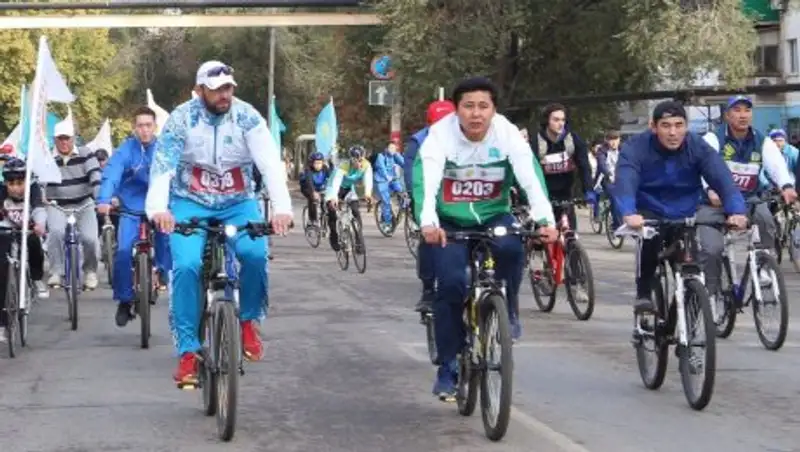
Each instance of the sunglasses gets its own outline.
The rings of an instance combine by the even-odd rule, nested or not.
[[[209,69],[206,73],[206,76],[211,77],[217,77],[221,75],[227,75],[229,76],[234,74],[234,69],[231,67],[226,65],[224,66],[220,66]]]

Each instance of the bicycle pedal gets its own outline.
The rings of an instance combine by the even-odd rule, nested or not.
[[[198,389],[200,387],[198,383],[186,383],[180,382],[182,383],[177,383],[178,390],[179,389],[185,391],[192,391]]]

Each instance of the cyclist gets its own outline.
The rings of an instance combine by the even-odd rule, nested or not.
[[[393,219],[391,196],[395,193],[399,193],[405,190],[398,177],[396,166],[404,166],[404,157],[397,152],[397,145],[390,142],[386,149],[377,155],[373,169],[374,173],[374,181],[382,203],[382,207],[381,218],[385,228],[390,229]]]
[[[155,132],[156,122],[155,112],[147,107],[139,107],[134,113],[134,134],[128,138],[119,146],[103,172],[97,210],[100,215],[108,215],[112,207],[112,195],[117,194],[118,203],[127,211],[143,212],[150,176],[150,169],[156,144]],[[132,306],[135,296],[133,285],[133,272],[131,262],[134,244],[139,238],[140,217],[122,213],[120,217],[120,225],[117,231],[117,249],[114,257],[113,296],[118,303],[115,318],[117,326],[124,327],[133,317]],[[155,233],[155,266],[163,280],[169,268],[168,236],[160,233]]]
[[[362,146],[353,146],[348,151],[348,159],[340,163],[333,172],[324,198],[328,204],[328,222],[330,245],[335,252],[340,250],[336,225],[338,202],[345,199],[358,183],[363,183],[364,195],[367,200],[372,200],[371,195],[373,187],[373,171],[369,161],[364,157],[366,152]],[[349,202],[349,206],[355,219],[362,225],[358,200],[356,199]],[[357,248],[361,247],[362,243],[356,243]]]
[[[695,215],[703,190],[702,177],[720,195],[723,208],[720,214],[728,216],[728,222],[738,228],[746,227],[746,207],[743,198],[721,156],[708,146],[699,135],[688,132],[686,111],[680,102],[664,101],[656,106],[653,113],[650,130],[634,136],[624,144],[617,163],[615,184],[613,194],[624,223],[630,228],[641,228],[645,218],[656,219],[681,219]],[[643,242],[639,258],[639,269],[636,279],[636,300],[633,308],[638,312],[652,310],[652,283],[658,263],[657,257],[663,246],[667,246],[675,238],[661,235]]]
[[[597,161],[597,176],[593,186],[597,186],[598,182],[611,203],[611,210],[613,222],[613,228],[616,229],[620,224],[618,215],[613,201],[613,197],[610,194],[615,178],[615,174],[616,164],[619,158],[620,135],[619,131],[610,131],[606,134],[605,143],[601,146],[596,155]],[[594,203],[594,210],[595,215],[599,214],[598,209],[600,203]]]
[[[322,197],[331,172],[330,168],[326,164],[324,155],[319,152],[314,152],[309,156],[307,166],[304,171],[300,174],[299,180],[301,192],[308,202],[308,211],[311,224],[317,224],[319,220],[318,206],[320,206]]]
[[[85,147],[77,147],[74,143],[74,124],[68,119],[55,125],[55,161],[60,170],[62,182],[58,184],[47,184],[45,190],[47,199],[56,202],[59,206],[69,208],[82,208],[76,215],[83,252],[84,287],[90,290],[96,289],[98,282],[97,275],[99,242],[98,225],[94,205],[101,184],[101,173],[99,164],[93,152]],[[47,241],[51,275],[47,285],[54,286],[60,285],[64,270],[64,234],[66,226],[66,215],[61,211],[53,207],[48,207],[47,218],[47,228],[50,234]]]
[[[432,126],[416,160],[414,172],[415,212],[425,241],[432,245],[437,283],[436,299],[433,305],[437,348],[440,364],[432,392],[442,400],[450,401],[455,396],[457,376],[456,355],[460,352],[464,338],[462,314],[468,285],[466,271],[469,259],[467,246],[463,243],[447,243],[445,231],[479,229],[500,225],[511,226],[515,221],[510,208],[509,193],[515,177],[528,196],[532,210],[532,218],[540,224],[547,224],[541,230],[546,241],[556,240],[557,234],[552,208],[538,181],[532,162],[530,147],[524,140],[516,126],[496,112],[497,88],[486,78],[471,78],[457,84],[452,97],[457,107],[456,114],[447,116]],[[497,277],[506,281],[509,306],[516,306],[522,276],[524,256],[523,246],[519,237],[507,236],[495,240],[493,246],[497,264]],[[509,309],[510,317],[515,310]]]
[[[43,202],[42,191],[39,185],[33,182],[30,189],[30,217],[33,223],[32,232],[36,235],[29,235],[27,239],[28,259],[27,258],[30,279],[34,282],[39,298],[47,298],[50,294],[42,280],[44,276],[44,253],[40,237],[44,236],[46,229],[46,210]],[[2,214],[0,221],[0,226],[21,228],[23,216],[26,165],[23,160],[16,158],[11,158],[1,170],[6,184],[0,186],[0,205],[2,205]],[[5,327],[7,319],[5,310],[7,285],[8,265],[7,255],[10,251],[12,240],[10,235],[0,235],[0,327]],[[5,328],[0,328],[0,342],[5,342]]]
[[[285,233],[292,220],[292,207],[286,180],[286,173],[277,148],[264,119],[252,106],[233,96],[236,83],[233,77],[234,69],[220,61],[210,61],[201,65],[196,74],[195,98],[178,106],[171,114],[160,135],[154,152],[145,207],[148,215],[164,233],[172,233],[176,221],[185,222],[195,218],[203,221],[213,218],[238,226],[264,220],[254,192],[253,165],[258,168],[269,191],[273,208],[272,225],[277,234]],[[198,337],[200,313],[200,273],[206,236],[199,232],[189,236],[174,233],[169,237],[172,260],[170,318],[180,360],[173,379],[180,385],[197,383],[197,353],[201,346]],[[255,323],[262,313],[262,306],[267,299],[267,251],[265,238],[251,239],[245,232],[230,241],[240,263],[241,300],[240,309],[243,354],[247,360],[259,360],[262,354],[262,343]]]
[[[769,133],[769,137],[774,142],[780,151],[787,165],[792,183],[796,182],[795,174],[798,169],[798,161],[800,158],[800,150],[787,142],[787,133],[782,129],[774,129]],[[762,189],[770,189],[774,184],[763,167],[759,177],[759,181]]]
[[[577,176],[580,181],[580,185],[587,201],[592,204],[596,203],[596,194],[593,189],[592,180],[592,172],[586,144],[573,132],[568,129],[567,124],[566,107],[560,104],[550,104],[543,109],[539,133],[536,135],[537,146],[534,150],[543,169],[550,199],[561,201],[573,199],[573,187]],[[575,210],[572,206],[566,210],[572,230],[577,228]],[[556,208],[554,214],[557,219],[561,217],[564,208]]]
[[[734,181],[745,198],[757,198],[759,191],[759,174],[763,171],[782,191],[783,200],[787,203],[793,202],[797,197],[786,163],[776,145],[772,140],[752,128],[752,100],[745,96],[740,95],[729,98],[724,115],[726,124],[715,133],[709,132],[704,137],[707,143],[721,155],[733,176]],[[710,294],[716,294],[719,284],[722,264],[721,256],[724,246],[723,232],[713,227],[700,226],[697,231],[699,243],[702,245],[697,259],[703,266],[706,277],[705,281]],[[777,226],[767,204],[760,204],[755,207],[752,220],[758,225],[761,240],[759,246],[766,248],[774,246]],[[712,189],[708,189],[706,201],[697,212],[698,221],[719,221],[723,215],[718,194]],[[766,284],[767,278],[761,278]]]
[[[102,148],[95,151],[95,156],[97,160],[101,170],[105,169],[109,159],[109,154],[107,150]]]
[[[414,134],[409,138],[404,147],[404,180],[412,205],[412,211],[414,206],[413,189],[413,166],[420,147],[425,140],[432,125],[456,110],[455,106],[450,100],[439,100],[431,103],[427,109],[427,126]],[[430,310],[435,297],[435,283],[434,264],[430,245],[420,239],[417,252],[417,271],[418,277],[422,283],[422,294],[415,308],[417,312],[426,312]]]

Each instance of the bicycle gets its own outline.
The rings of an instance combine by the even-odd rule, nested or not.
[[[239,232],[246,232],[252,239],[273,234],[272,227],[264,223],[248,223],[244,226],[227,225],[213,218],[205,224],[195,218],[188,222],[175,224],[175,232],[187,236],[201,230],[207,233],[203,254],[203,264],[201,270],[201,292],[205,298],[198,300],[203,306],[198,333],[201,345],[197,386],[202,389],[204,415],[216,417],[219,439],[230,442],[235,432],[239,386],[239,376],[244,375],[243,356],[238,308],[239,304],[239,291],[238,278],[232,265],[225,264],[232,261],[232,250],[227,241],[236,237]]]
[[[135,296],[134,311],[140,318],[140,346],[144,349],[149,348],[149,340],[151,336],[151,306],[155,304],[158,296],[158,279],[154,267],[155,251],[154,240],[155,230],[145,213],[120,209],[120,214],[137,217],[139,221],[138,238],[134,244],[131,262],[132,266]]]
[[[725,227],[725,223],[715,222],[698,222],[692,217],[675,220],[645,220],[643,229],[635,230],[623,225],[617,230],[616,234],[635,238],[637,246],[637,274],[643,241],[662,235],[669,229],[676,230],[678,234],[676,239],[659,252],[658,263],[653,281],[653,311],[634,311],[634,324],[632,336],[632,343],[635,349],[640,376],[647,389],[656,390],[662,386],[666,374],[669,345],[676,345],[675,353],[679,360],[682,387],[689,406],[698,411],[704,409],[710,401],[713,393],[716,369],[716,339],[713,312],[702,271],[695,257],[697,249],[696,226]],[[667,302],[668,265],[672,272],[675,286],[671,302]],[[705,355],[703,359],[692,356],[690,349],[704,347]],[[689,326],[695,323],[700,323],[704,329],[702,334],[696,334]],[[702,373],[702,381],[696,389],[691,378]],[[702,323],[697,321],[698,316],[702,316]],[[653,358],[652,363],[647,358]]]
[[[319,224],[315,224],[310,221],[308,205],[304,206],[302,213],[303,228],[306,240],[312,248],[318,248],[322,238],[327,237],[327,224],[328,224],[326,203],[320,201],[320,205],[318,206]]]
[[[421,240],[421,236],[420,229],[414,218],[412,206],[410,199],[406,193],[408,200],[407,204],[403,210],[404,222],[403,220],[404,230],[404,238],[409,251],[414,258],[417,259],[418,246]]]
[[[101,228],[102,248],[102,260],[106,269],[109,285],[111,285],[113,280],[114,260],[118,245],[116,238],[116,230],[111,220],[110,214],[106,214]]]
[[[379,199],[374,206],[374,216],[378,230],[385,237],[391,237],[395,232],[397,227],[406,216],[407,210],[410,203],[410,199],[408,195],[405,191],[400,191],[392,194],[389,199],[392,206],[397,205],[397,210],[392,208],[392,220],[388,228],[382,217],[382,213],[383,201]],[[396,203],[391,201],[396,199]]]
[[[715,301],[722,306],[714,306],[715,310],[714,315],[717,338],[727,338],[732,334],[738,313],[743,313],[745,308],[752,303],[753,315],[757,334],[761,343],[767,350],[776,351],[782,347],[786,338],[788,327],[788,301],[784,276],[776,259],[769,250],[757,248],[760,242],[760,233],[757,224],[752,224],[745,234],[748,238],[747,255],[744,271],[737,283],[734,245],[735,241],[732,232],[727,232],[725,236],[725,245],[722,257],[722,273]],[[762,317],[762,307],[769,304],[778,305],[779,314],[778,329],[774,337],[768,339]],[[751,216],[756,206],[769,200],[757,199],[759,200],[748,200]],[[768,302],[764,300],[765,291],[770,292],[774,301]],[[761,279],[765,274],[769,275],[770,284],[764,284]],[[746,297],[748,282],[751,286],[750,294]]]
[[[339,243],[339,249],[336,253],[338,262],[341,270],[346,271],[349,267],[349,260],[351,253],[355,264],[359,273],[365,273],[366,269],[366,250],[361,223],[354,217],[348,201],[353,193],[352,191],[343,201],[338,203],[338,220],[335,226],[337,228]]]
[[[66,218],[66,225],[63,244],[64,248],[64,287],[66,294],[68,306],[68,317],[71,323],[71,328],[74,332],[78,327],[78,308],[79,288],[81,288],[80,277],[81,266],[80,253],[80,232],[77,226],[77,214],[90,207],[94,207],[93,203],[87,203],[79,207],[73,208],[65,208],[58,205],[56,201],[51,201],[50,205],[65,214]]]
[[[558,287],[563,284],[566,290],[568,302],[577,320],[585,321],[591,318],[595,305],[595,296],[593,274],[587,252],[579,240],[578,233],[571,229],[566,211],[559,218],[559,236],[557,241],[553,244],[545,246],[539,251],[529,245],[527,255],[529,278],[536,303],[542,312],[551,312],[555,305]],[[577,200],[551,201],[552,207],[569,207],[584,201]],[[535,269],[536,254],[541,254],[542,268],[539,270]],[[576,292],[577,285],[582,285],[584,293]],[[580,307],[585,302],[585,310]]]
[[[789,258],[796,272],[800,272],[800,230],[797,229],[800,224],[800,215],[795,207],[789,204],[781,203],[780,206],[781,211],[774,215],[777,227],[776,242],[775,246],[776,252],[775,256],[778,264],[782,264],[783,252],[784,247],[788,252]],[[781,212],[783,218],[781,219]]]
[[[11,237],[11,246],[7,255],[3,257],[8,263],[6,294],[6,325],[5,329],[9,354],[11,358],[16,357],[16,339],[18,334],[19,344],[23,347],[27,346],[28,320],[31,306],[36,303],[36,290],[28,271],[27,275],[28,295],[29,301],[20,303],[19,292],[21,257],[21,250],[22,230],[18,227],[0,226],[0,235]]]
[[[458,412],[464,416],[471,416],[476,406],[479,383],[480,387],[482,420],[486,437],[497,442],[505,436],[509,423],[512,398],[513,368],[512,343],[506,296],[505,282],[495,279],[495,261],[489,244],[493,239],[513,235],[521,237],[538,237],[538,233],[514,227],[497,226],[482,232],[468,231],[447,232],[447,240],[468,242],[470,250],[469,280],[470,288],[464,303],[464,328],[466,332],[465,344],[457,359],[459,365],[456,397]],[[490,399],[488,371],[498,371],[500,375],[500,386],[496,402]],[[500,354],[498,362],[493,362],[496,352],[488,350],[490,339],[499,343]]]

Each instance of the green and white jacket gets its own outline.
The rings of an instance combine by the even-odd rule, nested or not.
[[[527,196],[530,206],[531,217],[540,224],[556,225],[552,207],[547,197],[543,177],[534,168],[534,156],[529,144],[524,140],[516,126],[501,114],[495,114],[487,134],[482,142],[471,142],[462,134],[457,115],[450,114],[433,125],[421,147],[414,164],[413,179],[413,198],[423,202],[415,203],[415,215],[421,226],[438,226],[441,221],[468,228],[482,225],[496,216],[510,213],[510,192],[515,178]]]

